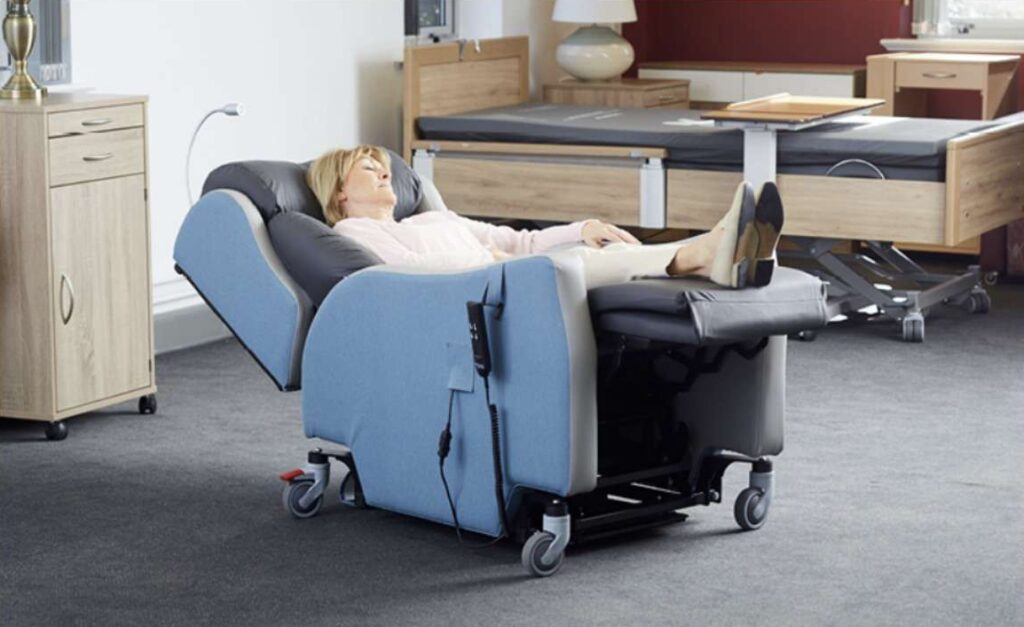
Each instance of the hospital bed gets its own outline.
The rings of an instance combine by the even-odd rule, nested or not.
[[[618,109],[529,103],[527,38],[484,40],[477,46],[456,43],[405,49],[404,149],[419,173],[435,182],[454,211],[473,216],[565,221],[593,215],[621,225],[654,228],[708,229],[717,222],[743,172],[742,132],[713,128],[699,119],[700,113],[663,109]],[[987,311],[990,302],[979,280],[979,268],[954,276],[930,274],[904,255],[892,242],[951,246],[1024,217],[1024,115],[988,122],[870,117],[857,118],[780,136],[777,179],[786,207],[785,233],[801,246],[801,256],[814,262],[830,285],[830,311],[834,316],[871,307],[900,322],[904,340],[923,341],[926,311],[941,303],[959,304],[973,311]],[[838,245],[849,240],[865,241],[868,250],[850,256],[836,252]],[[909,283],[911,289],[887,289]]]
[[[646,279],[586,290],[578,257],[536,255],[469,270],[443,273],[380,265],[372,253],[330,229],[304,179],[306,165],[285,162],[241,162],[218,167],[207,180],[202,198],[190,209],[175,243],[175,264],[283,392],[301,389],[304,434],[342,446],[338,450],[313,449],[304,467],[282,474],[284,507],[297,519],[316,516],[326,498],[332,460],[340,462],[339,499],[345,505],[377,507],[454,526],[459,530],[523,541],[522,562],[532,575],[548,576],[560,568],[566,545],[685,520],[684,509],[723,501],[722,475],[732,463],[750,464],[749,485],[734,499],[734,517],[743,530],[763,526],[773,495],[773,460],[783,448],[787,333],[826,324],[824,284],[809,274],[781,267],[767,287],[731,291],[698,280]],[[395,155],[392,168],[398,220],[417,212],[447,210],[430,180],[421,180]]]

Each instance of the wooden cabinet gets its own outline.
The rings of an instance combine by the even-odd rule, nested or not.
[[[543,98],[545,102],[559,104],[637,108],[689,108],[689,80],[653,80],[624,78],[616,81],[600,82],[584,82],[573,80],[550,84],[544,86]]]
[[[990,119],[1016,110],[1017,74],[1020,57],[1015,55],[960,54],[942,53],[890,53],[868,56],[868,96],[886,100],[886,104],[874,111],[874,115],[928,117],[927,104],[928,90],[952,90],[973,91],[979,93],[980,119]],[[968,239],[956,246],[937,246],[907,243],[897,243],[904,250],[949,253],[975,256],[981,253],[981,236]]]
[[[149,407],[156,389],[154,379],[146,151],[145,98],[55,94],[40,103],[0,102],[0,381],[0,416],[51,422],[134,398],[144,398],[139,407]]]

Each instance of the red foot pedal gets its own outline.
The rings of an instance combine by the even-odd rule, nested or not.
[[[298,477],[302,476],[305,472],[301,469],[295,469],[281,474],[280,477],[281,481],[290,482]]]

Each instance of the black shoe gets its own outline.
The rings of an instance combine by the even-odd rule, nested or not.
[[[754,261],[750,266],[747,284],[753,287],[760,287],[770,283],[777,261],[776,249],[783,229],[784,215],[782,200],[776,184],[772,182],[766,182],[761,187],[756,202],[754,227],[757,233],[758,246]]]

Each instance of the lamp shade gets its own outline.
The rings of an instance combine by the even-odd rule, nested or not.
[[[553,20],[557,22],[564,22],[590,24],[614,24],[637,21],[637,17],[634,0],[556,0],[553,13]]]

